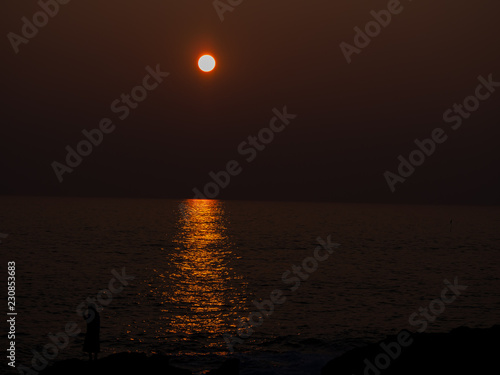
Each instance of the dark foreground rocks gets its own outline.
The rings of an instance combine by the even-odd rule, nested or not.
[[[229,359],[221,365],[219,369],[212,370],[207,374],[209,375],[238,375],[239,373],[240,360],[233,358]]]
[[[191,375],[190,371],[177,368],[169,365],[168,357],[160,355],[147,356],[145,353],[121,353],[111,355],[93,362],[85,361],[74,359],[58,362],[40,373],[42,375],[111,375],[115,374],[126,375],[151,374],[174,375]]]
[[[464,327],[455,329],[449,333],[410,333],[404,330],[396,336],[391,336],[376,344],[354,349],[331,361],[322,370],[322,375],[397,375],[468,374],[498,374],[498,363],[497,358],[500,354],[500,325],[487,329],[472,329]]]
[[[175,367],[170,365],[168,357],[163,355],[155,355],[149,356],[144,353],[121,353],[111,355],[93,362],[74,359],[57,362],[39,374],[42,375],[113,375],[117,374],[122,375],[154,374],[163,375],[192,375],[191,371]],[[236,359],[229,359],[220,366],[220,368],[209,372],[210,375],[239,375],[239,361]]]
[[[321,371],[322,375],[425,375],[444,374],[499,374],[497,356],[500,356],[500,325],[487,329],[472,329],[464,327],[455,329],[449,333],[411,333],[402,330],[398,335],[390,336],[378,343],[354,349],[327,363]],[[128,375],[147,374],[170,375],[191,375],[191,371],[171,366],[167,356],[161,355],[149,356],[143,353],[120,353],[103,358],[95,362],[91,362],[74,359],[58,362],[40,373],[40,375],[104,375],[113,374]],[[208,375],[239,375],[240,362],[235,358],[226,360],[218,369],[209,371]]]

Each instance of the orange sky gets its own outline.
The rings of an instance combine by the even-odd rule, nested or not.
[[[407,180],[392,195],[382,175],[387,170],[397,170],[397,155],[408,155],[414,148],[414,139],[429,137],[433,129],[444,125],[442,118],[444,111],[473,93],[480,75],[500,78],[498,3],[490,1],[464,2],[419,0],[401,2],[405,9],[348,65],[339,47],[340,42],[353,43],[354,28],[371,20],[370,10],[386,9],[388,1],[339,1],[251,0],[238,5],[221,23],[211,1],[169,1],[92,0],[61,5],[59,11],[16,55],[6,36],[10,32],[21,33],[21,17],[31,17],[40,9],[36,2],[7,2],[1,11],[3,80],[2,135],[0,139],[0,163],[2,174],[0,194],[33,194],[111,196],[192,197],[192,189],[209,182],[209,172],[224,169],[228,160],[239,160],[244,168],[218,198],[450,203],[498,203],[500,153],[496,152],[500,131],[499,92],[488,100]],[[110,103],[142,82],[146,67],[159,65],[170,74],[125,121],[116,120],[116,127],[80,166],[59,183],[50,165],[54,160],[64,161],[67,145],[76,145],[82,137],[82,130],[97,127],[103,117],[117,118],[110,110]],[[268,125],[273,109],[285,106],[299,117],[250,163],[237,153],[238,144]],[[202,53],[212,53],[217,59],[217,68],[209,75],[199,72],[197,60]]]

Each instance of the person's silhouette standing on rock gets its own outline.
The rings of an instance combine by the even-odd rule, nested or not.
[[[83,347],[83,351],[89,353],[89,361],[97,360],[97,356],[100,351],[100,316],[96,309],[95,304],[89,304],[87,314],[84,315],[87,325],[87,329],[84,341]],[[92,355],[92,354],[94,354],[94,359]]]

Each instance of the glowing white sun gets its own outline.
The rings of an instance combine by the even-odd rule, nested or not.
[[[198,65],[201,70],[205,72],[209,72],[213,70],[216,66],[216,62],[214,58],[210,55],[203,55],[198,61]]]

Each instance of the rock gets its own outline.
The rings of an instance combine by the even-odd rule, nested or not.
[[[495,357],[500,350],[500,325],[487,329],[474,329],[463,327],[454,330],[449,333],[410,333],[404,330],[396,336],[390,336],[378,343],[354,349],[329,362],[322,370],[321,375],[388,375],[403,374],[407,375],[460,374],[496,373],[491,370],[497,368]],[[401,345],[401,337],[407,336],[407,340],[403,343],[410,343],[406,346]]]
[[[220,369],[212,370],[207,374],[210,375],[239,375],[239,367],[240,363],[239,359],[233,358],[227,360],[218,368]]]
[[[192,375],[191,371],[177,368],[169,365],[168,357],[161,355],[148,356],[143,353],[119,353],[97,360],[99,361],[92,362],[73,359],[58,362],[40,373],[42,375],[65,375],[69,374],[76,375],[107,375],[114,374],[127,375],[150,374],[173,375]]]

